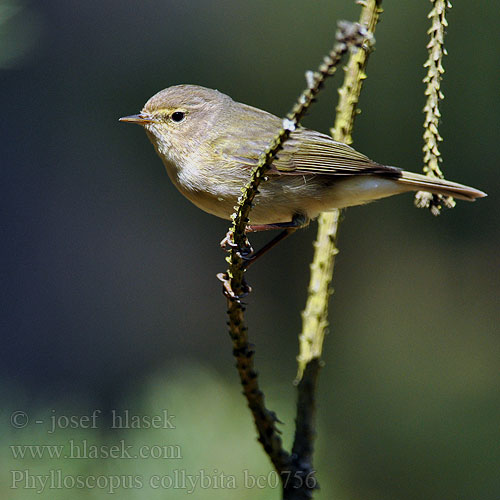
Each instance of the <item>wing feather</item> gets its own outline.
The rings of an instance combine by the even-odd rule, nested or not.
[[[382,165],[371,160],[348,145],[335,141],[329,136],[313,130],[300,127],[293,132],[285,143],[283,149],[279,152],[268,173],[272,175],[307,175],[346,176],[370,174],[376,174],[398,179],[401,175],[401,169]],[[264,111],[246,105],[234,103],[238,106],[238,127],[229,121],[227,125],[232,131],[231,136],[222,136],[218,133],[211,141],[211,148],[230,165],[251,168],[257,165],[261,154],[265,151],[281,126],[281,120],[277,117]],[[245,108],[246,113],[241,113],[241,107]]]
[[[395,167],[384,166],[371,160],[348,145],[335,141],[329,136],[312,130],[299,128],[291,134],[290,138],[285,144],[282,152],[278,154],[277,160],[273,163],[274,173],[302,175],[306,174],[323,175],[335,175],[340,176],[366,174],[376,174],[399,178],[401,170]]]

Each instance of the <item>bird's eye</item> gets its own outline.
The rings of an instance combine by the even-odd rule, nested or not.
[[[175,111],[171,116],[172,121],[176,122],[180,122],[184,120],[185,116],[185,113],[180,111]]]

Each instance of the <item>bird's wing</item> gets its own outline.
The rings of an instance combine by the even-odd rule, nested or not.
[[[379,164],[371,160],[348,145],[335,141],[327,135],[308,129],[299,128],[291,134],[290,138],[285,143],[282,151],[278,153],[277,158],[273,163],[270,173],[304,175],[310,174],[317,175],[329,175],[340,176],[366,174],[375,174],[398,178],[401,174],[401,170],[395,167],[390,167]]]
[[[376,174],[396,178],[401,177],[401,170],[395,167],[385,166],[377,163],[345,144],[335,141],[330,136],[306,128],[298,127],[284,144],[283,149],[279,151],[268,172],[271,175],[318,175],[341,176],[365,174]],[[229,164],[244,167],[251,168],[257,165],[261,156],[279,131],[282,121],[277,117],[264,111],[242,104],[238,104],[240,111],[243,106],[246,112],[238,114],[238,126],[234,126],[233,122],[228,122],[227,127],[231,129],[231,135],[222,136],[218,133],[210,142],[211,148]]]

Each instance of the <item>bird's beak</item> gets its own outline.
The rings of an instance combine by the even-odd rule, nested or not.
[[[140,125],[144,125],[148,123],[150,123],[154,121],[153,117],[145,113],[141,113],[139,114],[122,117],[118,121],[124,122],[135,123]]]

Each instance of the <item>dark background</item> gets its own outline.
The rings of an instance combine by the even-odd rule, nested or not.
[[[2,343],[0,355],[4,470],[22,469],[38,475],[57,468],[68,474],[119,474],[166,475],[177,469],[234,475],[240,490],[197,488],[199,498],[280,498],[278,488],[245,488],[242,470],[266,477],[271,468],[256,440],[238,382],[225,325],[225,304],[215,275],[226,267],[218,244],[229,224],[199,211],[175,190],[142,130],[117,122],[120,116],[136,113],[153,93],[176,83],[193,83],[219,89],[236,99],[284,116],[304,86],[304,70],[315,68],[332,43],[337,19],[357,19],[360,10],[352,1],[135,1],[0,0]],[[498,149],[499,78],[498,11],[495,1],[459,2],[449,13],[441,132],[445,176],[486,191],[490,196],[473,204],[461,202],[438,218],[414,207],[410,194],[347,210],[341,229],[330,317],[330,334],[326,339],[318,402],[317,471],[322,488],[317,498],[356,499],[497,500],[500,495],[499,294]],[[417,171],[421,169],[422,115],[429,2],[386,2],[360,103],[363,112],[355,124],[355,147],[377,161]],[[295,359],[316,224],[312,224],[276,249],[247,274],[255,292],[248,299],[248,321],[268,405],[279,413],[287,447],[293,430]],[[180,445],[182,460],[14,460],[9,444],[64,443],[71,438],[109,444],[123,437],[131,442]],[[118,435],[109,430],[107,415],[111,409],[127,409],[141,415],[153,415],[166,408],[176,416],[176,431],[129,430]],[[51,435],[33,423],[35,416],[90,414],[95,408],[104,412],[99,430],[68,429]],[[107,498],[105,489],[56,489],[38,494],[25,487],[11,488],[12,474],[2,472],[2,496],[13,498]],[[333,121],[340,71],[307,117],[305,125],[327,132]],[[186,495],[185,488],[153,490],[146,485],[141,489],[120,489],[119,498],[165,498]],[[14,410],[26,410],[31,422],[21,431],[8,424]],[[258,235],[251,240],[257,245],[269,237]]]

